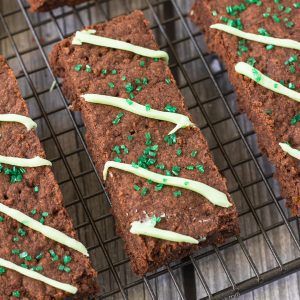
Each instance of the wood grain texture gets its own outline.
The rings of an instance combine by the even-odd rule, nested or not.
[[[193,84],[194,93],[187,85],[187,80],[178,64],[173,64],[175,60],[170,47],[165,48],[171,55],[172,71],[198,125],[202,127],[211,148],[217,164],[227,178],[230,191],[234,189],[233,196],[241,213],[240,221],[242,238],[256,232],[258,227],[232,173],[227,167],[227,163],[219,148],[215,147],[217,143],[200,109],[196,106],[197,100],[203,103],[210,98],[216,99],[202,105],[208,115],[221,142],[226,144],[225,150],[239,177],[252,204],[259,205],[270,200],[266,186],[260,181],[260,177],[243,143],[238,139],[239,135],[231,119],[224,120],[228,113],[211,81],[203,64],[176,13],[170,1],[164,3],[154,7],[160,21],[163,21],[165,33],[173,43],[175,51],[183,64],[182,68],[186,71]],[[130,270],[126,255],[123,250],[123,242],[115,235],[113,218],[110,214],[110,208],[104,195],[97,195],[101,190],[84,151],[71,154],[82,147],[57,89],[50,93],[49,89],[52,79],[33,37],[21,12],[4,18],[11,33],[26,29],[25,32],[14,34],[14,40],[32,80],[34,87],[39,94],[39,100],[48,114],[52,126],[78,184],[81,193],[96,222],[99,231],[113,263],[117,264],[116,269],[123,285],[129,285],[139,279]],[[89,246],[96,246],[91,252],[91,257],[96,269],[102,271],[99,278],[103,293],[113,291],[117,286],[101,248],[97,247],[97,239],[90,225],[83,226],[89,221],[79,201],[68,209],[76,225],[80,225],[79,234],[81,240]],[[89,9],[81,9],[79,15],[85,25],[103,21],[114,16],[122,14],[134,9],[148,7],[145,0],[113,0],[102,4],[98,2]],[[237,298],[241,299],[300,299],[300,276],[299,272]],[[24,97],[27,101],[31,116],[39,117],[41,113],[38,103],[23,73],[4,29],[0,21],[0,52],[6,56],[18,79]],[[230,283],[215,253],[195,261],[213,293],[228,287]],[[235,282],[246,280],[254,274],[240,246],[237,244],[220,252]],[[245,241],[245,247],[249,252],[259,272],[265,272],[277,266],[263,236],[260,234]],[[299,258],[299,253],[286,227],[282,225],[266,232],[283,263]],[[197,275],[192,268],[187,267],[182,270],[176,268],[172,273],[187,299],[198,299],[205,296],[205,291]],[[43,25],[34,27],[46,53],[50,51],[53,41],[58,40],[60,33],[47,13],[29,15],[34,25],[41,21]],[[62,188],[66,206],[80,197],[61,159],[54,162],[54,173]],[[158,299],[180,299],[169,272],[157,278],[149,281]],[[245,114],[237,116],[237,120],[247,138],[252,150],[257,154],[259,163],[267,175],[272,174],[272,167],[260,153],[256,143],[256,136],[251,133],[252,127]],[[70,34],[83,26],[70,8],[61,8],[52,12],[56,15],[67,12],[67,16],[57,20],[62,34]],[[224,67],[214,55],[207,55],[206,59],[214,73],[223,93],[228,93],[232,88],[224,72]],[[48,158],[59,158],[59,153],[43,117],[37,119],[39,137],[50,137],[43,142]],[[256,210],[259,219],[265,228],[283,220],[274,204],[270,203]],[[128,299],[151,299],[147,289],[142,283],[128,290]],[[18,9],[17,1],[0,1],[0,9],[3,14]],[[205,45],[197,27],[186,19],[201,49],[205,52]],[[194,0],[176,0],[184,15],[188,12]],[[234,113],[238,113],[234,94],[230,93],[225,98]],[[158,28],[154,26],[154,32],[160,45],[167,46],[168,42]],[[271,176],[269,181],[275,192],[279,197],[279,188]],[[145,14],[152,24],[156,24],[151,11],[146,9]],[[84,132],[79,114],[74,113],[77,123]],[[299,238],[297,221],[291,223]],[[107,299],[122,299],[119,292]],[[205,249],[198,252],[203,255],[210,249]],[[281,200],[285,215],[289,216]]]

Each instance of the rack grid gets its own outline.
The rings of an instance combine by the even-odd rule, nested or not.
[[[90,1],[72,8],[60,8],[48,13],[30,14],[28,5],[23,0],[12,0],[11,4],[0,7],[0,48],[14,69],[33,118],[41,127],[38,133],[47,153],[54,165],[54,172],[65,196],[65,205],[73,219],[80,238],[88,247],[94,265],[99,274],[99,281],[102,288],[96,299],[222,299],[242,294],[300,269],[299,219],[290,215],[285,206],[285,200],[280,197],[278,185],[273,177],[274,169],[260,152],[257,146],[255,133],[245,115],[238,111],[234,92],[227,78],[226,70],[216,56],[207,52],[201,32],[188,18],[188,13],[193,1],[177,0],[116,0]],[[69,103],[63,94],[58,80],[54,77],[48,62],[47,55],[54,44],[86,25],[104,21],[121,14],[128,13],[134,9],[141,9],[149,20],[161,49],[168,51],[171,57],[170,67],[186,100],[189,109],[208,141],[218,167],[227,179],[230,192],[238,207],[241,226],[241,235],[228,240],[224,245],[208,247],[181,261],[174,262],[140,279],[130,271],[128,257],[124,254],[122,241],[115,235],[113,218],[110,212],[111,202],[96,170],[84,140],[84,127],[79,115],[69,109]],[[49,92],[49,87],[54,80],[54,90]],[[286,243],[279,243],[283,238]]]

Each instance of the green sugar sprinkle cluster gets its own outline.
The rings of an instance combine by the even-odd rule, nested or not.
[[[92,72],[92,68],[89,64],[85,65],[85,66],[84,68],[82,64],[78,64],[74,66],[74,69],[77,73],[78,72],[84,69],[87,73],[91,73]]]
[[[25,168],[13,166],[12,168],[4,168],[0,163],[0,173],[3,172],[4,172],[4,174],[9,176],[10,178],[10,183],[22,182],[23,176],[26,172]]]
[[[116,125],[120,123],[124,115],[124,114],[125,113],[122,112],[118,113],[116,117],[112,122],[113,125]]]
[[[19,237],[14,237],[13,242],[15,243],[15,247],[10,250],[10,253],[15,256],[22,261],[18,264],[23,268],[38,272],[44,272],[44,267],[40,263],[41,259],[45,257],[45,255],[42,251],[34,255],[31,255],[28,250],[25,250],[17,246],[20,239]],[[65,255],[60,258],[59,257],[54,250],[50,249],[48,252],[50,256],[51,261],[60,263],[58,266],[58,270],[63,271],[67,273],[71,272],[71,269],[67,265],[72,261],[72,257],[69,255]],[[27,232],[22,228],[17,228],[17,232],[20,237],[27,237]],[[0,266],[0,276],[5,275],[7,271],[5,267]],[[42,212],[41,214],[42,218],[46,217],[50,214],[47,212]],[[30,213],[34,215],[38,214],[36,209],[32,209]],[[0,216],[0,223],[5,221],[4,217]],[[40,220],[41,224],[43,222]]]
[[[288,66],[290,73],[295,74],[296,72],[296,64],[298,61],[298,55],[295,54],[290,57],[285,61],[285,65]]]

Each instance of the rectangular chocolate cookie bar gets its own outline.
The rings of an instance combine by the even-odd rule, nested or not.
[[[101,177],[106,161],[114,161],[137,165],[156,173],[178,176],[202,182],[226,194],[231,204],[228,208],[216,206],[200,195],[187,189],[180,189],[153,182],[117,169],[110,169],[106,183],[111,200],[118,234],[123,238],[127,252],[131,259],[132,269],[139,274],[144,274],[174,260],[184,257],[197,249],[210,243],[223,243],[226,237],[239,233],[236,209],[228,193],[225,180],[218,171],[213,161],[203,134],[195,127],[183,128],[171,135],[167,135],[175,126],[171,123],[147,118],[112,106],[88,103],[80,95],[88,93],[101,94],[118,97],[141,104],[148,111],[152,109],[180,113],[190,117],[181,94],[166,62],[157,58],[147,58],[128,51],[96,46],[88,44],[73,45],[71,36],[57,44],[50,54],[50,61],[55,74],[63,79],[63,90],[72,103],[73,109],[81,112],[86,129],[86,141]],[[106,23],[93,25],[87,29],[95,29],[95,34],[154,50],[158,48],[148,22],[141,11],[135,11],[128,15],[117,17]],[[131,224],[136,221],[142,221],[147,217],[166,216],[157,224],[158,228],[190,236],[198,240],[207,240],[197,245],[171,242],[166,240],[130,233]]]
[[[28,0],[28,2],[30,5],[30,9],[35,12],[37,11],[41,12],[48,11],[55,8],[66,5],[69,6],[73,6],[87,1],[85,0]]]
[[[80,298],[93,294],[98,290],[96,281],[97,275],[86,256],[73,249],[46,237],[38,231],[31,229],[30,225],[24,226],[2,209],[10,210],[14,209],[26,215],[40,223],[56,229],[72,238],[77,238],[69,215],[63,206],[63,200],[61,192],[52,172],[49,167],[16,167],[5,164],[0,165],[0,237],[1,242],[0,253],[0,299],[16,298],[25,299],[64,299],[69,293],[29,277],[4,266],[2,259],[28,270],[33,270],[39,274],[62,283],[72,285],[78,289],[76,295]],[[23,124],[15,122],[0,122],[0,156],[29,159],[37,156],[46,157],[38,138],[33,129],[29,131]],[[16,80],[13,73],[2,56],[0,56],[0,117],[7,116],[12,114],[28,116],[28,110],[19,90]],[[30,224],[25,220],[23,224]]]
[[[300,60],[299,51],[295,50],[241,39],[227,33],[210,28],[212,24],[225,22],[246,32],[286,39],[300,41],[300,9],[290,1],[282,1],[278,2],[271,0],[261,1],[261,5],[254,4],[246,4],[242,7],[232,7],[237,3],[233,1],[203,0],[195,2],[190,14],[193,21],[200,26],[204,33],[209,49],[219,55],[226,65],[228,70],[230,80],[234,86],[238,97],[238,102],[241,110],[245,111],[253,123],[261,150],[266,154],[269,159],[276,167],[276,176],[281,186],[282,196],[287,199],[287,205],[291,208],[293,215],[300,215],[300,167],[299,160],[284,152],[278,144],[287,142],[294,148],[300,150],[300,104],[292,99],[274,92],[239,74],[235,70],[235,64],[241,61],[247,62],[271,78],[291,89],[300,91]]]

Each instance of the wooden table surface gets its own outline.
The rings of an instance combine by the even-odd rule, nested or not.
[[[42,104],[49,117],[52,126],[57,134],[64,153],[68,153],[68,160],[75,175],[83,173],[91,167],[84,152],[72,154],[72,150],[80,148],[81,144],[73,129],[63,134],[58,133],[72,127],[72,123],[63,106],[62,99],[57,89],[52,92],[48,91],[53,79],[45,66],[45,62],[28,27],[24,15],[20,12],[5,17],[6,29],[0,21],[0,52],[9,59],[9,63],[17,76],[23,95],[26,99],[33,117],[37,117],[38,133],[41,138],[49,137],[49,130],[43,118],[38,118],[41,113],[38,103]],[[169,2],[154,7],[160,21],[170,20],[164,23],[165,32],[171,41],[183,39],[173,46],[188,73],[198,98],[202,101],[215,96],[216,100],[202,105],[212,122],[219,138],[226,145],[225,149],[239,177],[244,185],[248,196],[254,206],[260,207],[256,210],[261,223],[264,228],[281,221],[281,216],[272,202],[265,186],[259,179],[259,175],[242,143],[238,138],[233,142],[225,142],[239,135],[230,119],[217,123],[227,113],[224,105],[218,97],[210,79],[198,80],[208,75],[201,60],[192,58],[197,54],[180,21],[176,15],[174,8]],[[200,110],[195,105],[195,98],[180,67],[177,65],[172,67],[172,71],[198,125],[204,127],[203,131],[208,140],[217,164],[226,176],[230,190],[235,190],[233,197],[241,214],[240,221],[242,239],[257,231],[258,227],[245,200],[241,194],[224,158],[216,146],[216,142],[209,128],[205,127],[206,122]],[[300,299],[300,271],[265,286],[238,297],[240,299]],[[103,21],[108,18],[139,8],[147,6],[146,0],[113,0],[102,4],[97,4],[90,9],[82,9],[79,17],[86,23]],[[283,263],[299,258],[300,254],[286,227],[284,225],[268,230],[267,235]],[[198,266],[204,275],[212,292],[216,292],[230,285],[215,253],[196,261]],[[276,267],[276,263],[261,233],[254,237],[245,239],[244,243],[260,273],[264,272]],[[235,246],[219,251],[236,283],[252,277],[253,273],[239,246]],[[256,137],[245,114],[238,114],[234,93],[228,93],[226,98],[240,125],[265,174],[271,175],[274,169],[260,153],[256,143]],[[113,217],[109,216],[98,222],[97,225],[103,239],[107,241],[106,248],[114,263],[126,259],[123,249],[123,242],[115,236]],[[54,40],[59,38],[59,33],[47,13],[45,14],[31,14],[30,18],[34,24],[41,22],[35,29],[46,53],[50,52]],[[106,268],[107,264],[102,252],[98,248],[92,251],[92,260],[97,270],[103,270],[98,278],[104,292],[108,292],[117,287],[112,275]],[[153,289],[157,294],[159,299],[180,299],[169,275],[166,274],[150,281]],[[66,205],[79,197],[68,179],[68,174],[59,158],[54,164],[54,172],[58,181],[64,181],[61,185]],[[214,55],[207,55],[206,59],[214,73],[223,92],[228,92],[231,88],[222,65]],[[57,9],[54,13],[70,12],[66,18],[57,20],[63,34],[70,34],[82,26],[71,9]],[[93,173],[89,173],[76,177],[83,196],[99,192],[99,185]],[[110,212],[108,202],[100,195],[88,198],[87,204],[95,219]],[[33,94],[33,90],[24,76],[11,42],[7,37],[7,28],[13,35],[16,46],[21,55],[33,85],[38,94],[38,101]],[[131,273],[128,262],[117,268],[122,283],[127,284],[139,278]],[[80,204],[68,207],[76,225],[86,222],[87,218]],[[150,299],[145,287],[141,284],[128,290],[129,299]],[[96,241],[89,227],[85,226],[79,230],[80,239],[91,247]],[[0,0],[0,12],[5,14],[19,8],[17,0]],[[60,155],[51,137],[43,142],[48,158],[52,159]],[[186,19],[200,47],[205,53],[205,45],[198,29]],[[194,297],[185,295],[191,299],[198,299],[206,295],[198,279],[196,279]],[[184,278],[180,269],[174,271],[174,276],[183,290],[183,282],[188,283],[194,277]],[[176,0],[185,16],[191,7],[193,0]],[[168,42],[158,28],[154,28],[154,32],[160,44],[165,46]],[[269,176],[269,182],[277,196],[279,196],[278,184]],[[290,222],[298,241],[299,236],[297,219]],[[146,9],[145,13],[153,25],[157,24],[150,9]],[[82,123],[79,115],[75,113],[74,116],[83,132]],[[285,209],[283,200],[280,204],[286,216],[290,217],[289,212]],[[121,295],[117,294],[107,299],[121,299]],[[171,54],[171,66],[175,59]],[[242,159],[246,162],[239,164]],[[205,253],[206,249],[199,252]]]

